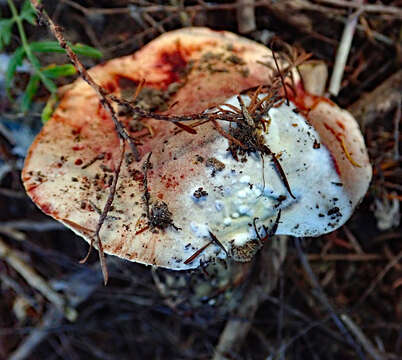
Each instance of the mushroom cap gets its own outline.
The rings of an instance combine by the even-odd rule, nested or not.
[[[185,261],[209,242],[213,234],[236,260],[247,261],[258,248],[257,233],[265,235],[264,225],[273,226],[280,208],[283,214],[276,233],[300,236],[317,235],[331,231],[345,222],[366,191],[371,177],[371,169],[361,134],[351,114],[322,99],[297,90],[297,95],[289,105],[285,103],[269,111],[270,129],[262,135],[282,166],[294,197],[290,195],[271,157],[255,153],[244,156],[244,160],[236,161],[228,150],[228,140],[217,132],[213,124],[209,122],[195,128],[198,134],[189,134],[170,122],[147,119],[133,121],[123,115],[122,120],[131,135],[137,139],[141,160],[136,162],[127,149],[117,186],[114,202],[100,233],[105,252],[133,261],[177,270],[195,268],[203,261],[228,256],[215,242],[191,261]],[[228,32],[218,32],[203,28],[188,28],[164,34],[134,54],[106,62],[89,70],[96,82],[115,95],[132,98],[134,89],[145,78],[145,86],[137,99],[145,108],[176,115],[204,112],[214,106],[230,103],[238,107],[236,94],[246,89],[271,83],[274,69],[272,54],[268,48]],[[110,116],[102,107],[96,94],[82,79],[77,79],[63,95],[58,107],[30,148],[22,176],[27,193],[42,211],[63,223],[89,242],[99,219],[99,211],[104,207],[119,158],[119,140]],[[152,150],[151,167],[146,173],[150,199],[151,225],[146,214],[143,165]],[[230,131],[227,122],[218,121],[224,130]],[[301,108],[309,110],[306,116],[296,113]],[[245,102],[250,100],[246,95],[241,95]],[[260,65],[261,61],[272,65]],[[296,74],[295,83],[300,84]]]

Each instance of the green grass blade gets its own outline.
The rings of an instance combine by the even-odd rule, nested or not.
[[[49,78],[45,76],[44,76],[40,78],[42,79],[41,80],[44,85],[50,93],[55,93],[57,91],[57,87],[53,81]]]
[[[42,123],[46,123],[50,118],[54,111],[55,106],[58,100],[58,97],[56,93],[53,93],[49,98],[41,114]]]
[[[7,68],[5,80],[5,85],[7,91],[11,88],[12,82],[18,66],[22,65],[22,62],[24,58],[25,54],[24,48],[22,46],[18,48],[17,48],[14,53],[10,60]]]
[[[42,69],[42,73],[48,78],[53,79],[55,79],[66,76],[70,76],[76,74],[76,70],[72,64],[67,64],[63,65],[52,65]]]
[[[38,42],[32,42],[29,44],[31,48],[32,51],[37,52],[52,52],[63,53],[64,49],[60,46],[58,42],[54,41],[42,41]]]
[[[29,108],[33,98],[35,95],[39,87],[40,82],[40,78],[39,75],[35,74],[36,75],[32,75],[29,81],[22,99],[21,104],[21,111],[26,112]]]
[[[11,39],[12,32],[12,28],[14,21],[13,19],[0,19],[0,50],[1,50],[10,43]]]
[[[23,5],[20,13],[20,17],[28,22],[33,25],[37,24],[36,23],[36,12],[34,8],[29,0],[26,0]]]
[[[103,55],[102,52],[93,47],[86,45],[78,43],[74,45],[71,45],[73,51],[80,55],[87,56],[93,58],[98,59],[102,58]]]
[[[34,42],[30,43],[30,46],[33,52],[49,52],[64,53],[65,51],[59,44],[58,42],[54,41],[42,41],[40,42]],[[76,45],[69,44],[74,52],[79,55],[91,57],[97,59],[101,58],[104,55],[100,51],[90,46],[82,44],[74,44]]]

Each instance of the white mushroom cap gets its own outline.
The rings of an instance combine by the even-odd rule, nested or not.
[[[189,262],[192,255],[207,244],[213,235],[236,260],[247,260],[258,246],[256,230],[264,237],[263,225],[272,227],[281,208],[282,214],[277,233],[300,236],[319,235],[342,225],[348,218],[368,187],[371,171],[362,137],[354,120],[348,113],[322,99],[298,91],[293,104],[274,107],[268,113],[270,124],[267,132],[260,133],[269,149],[275,153],[288,181],[293,198],[269,156],[264,155],[264,171],[261,155],[255,152],[244,156],[245,162],[235,160],[228,150],[228,140],[218,133],[211,122],[196,128],[196,135],[181,131],[172,123],[148,119],[142,122],[152,129],[152,138],[146,129],[132,129],[131,134],[141,142],[139,149],[142,158],[139,163],[127,156],[122,167],[113,206],[100,234],[105,252],[130,260],[178,270],[194,268],[204,261],[227,255],[215,242]],[[111,118],[101,106],[95,92],[82,80],[77,80],[64,95],[57,110],[33,143],[26,160],[22,178],[28,194],[43,211],[66,225],[89,242],[99,218],[96,210],[104,208],[114,170],[119,158],[119,143]],[[137,83],[146,78],[145,87],[162,90],[157,94],[172,106],[166,113],[179,115],[206,111],[212,106],[230,103],[238,107],[236,94],[245,89],[272,82],[273,70],[259,62],[273,63],[271,51],[264,46],[227,32],[216,32],[202,28],[190,28],[164,34],[133,55],[109,61],[90,70],[96,81],[116,95],[123,94],[122,80]],[[142,166],[150,151],[152,167],[147,174],[152,213],[164,221],[163,226],[150,226],[146,214]],[[306,118],[295,110],[301,106]],[[125,125],[130,130],[129,118],[124,118]],[[227,123],[220,121],[222,127],[229,131]],[[242,95],[245,103],[250,99]]]

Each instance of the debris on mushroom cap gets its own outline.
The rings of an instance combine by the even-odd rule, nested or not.
[[[122,167],[113,204],[100,233],[105,252],[130,260],[178,270],[198,267],[201,262],[230,255],[240,261],[249,259],[260,246],[270,228],[277,225],[277,233],[301,236],[314,236],[331,231],[345,222],[366,191],[371,175],[371,169],[362,137],[354,120],[349,114],[322,98],[310,95],[299,89],[300,82],[295,72],[293,101],[288,104],[275,101],[257,126],[249,132],[251,125],[231,124],[221,120],[202,124],[188,123],[184,129],[196,130],[196,134],[184,131],[171,122],[134,118],[119,107],[121,120],[137,142],[141,157],[138,163],[128,152]],[[111,93],[131,100],[144,78],[144,90],[135,99],[136,104],[144,108],[176,115],[209,112],[211,107],[222,105],[221,111],[234,111],[253,102],[252,95],[236,96],[244,90],[273,82],[275,69],[271,51],[264,46],[227,32],[217,32],[202,28],[188,28],[164,34],[133,55],[109,61],[90,70],[96,81]],[[110,117],[102,107],[96,93],[80,78],[66,92],[52,118],[44,127],[31,147],[23,171],[23,181],[28,194],[41,209],[89,241],[97,225],[100,211],[105,204],[119,158],[119,140]],[[265,90],[254,92],[254,101],[262,98]],[[280,209],[282,213],[279,224],[275,224]],[[143,172],[150,150],[152,155]]]

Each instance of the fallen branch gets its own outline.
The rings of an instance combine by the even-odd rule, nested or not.
[[[372,91],[364,95],[347,109],[354,115],[359,124],[363,128],[382,116],[396,107],[401,99],[402,89],[402,70],[399,70],[387,79]]]

